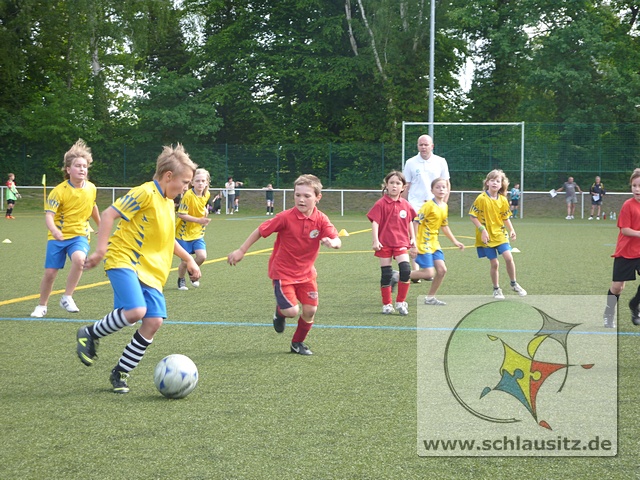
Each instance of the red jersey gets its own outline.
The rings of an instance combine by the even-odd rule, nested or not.
[[[622,228],[630,228],[634,230],[640,230],[640,202],[632,198],[626,201],[623,205],[618,217],[617,225],[622,231]],[[623,235],[621,231],[618,236],[615,252],[612,257],[621,257],[629,259],[636,259],[640,258],[640,237],[634,237]]]
[[[398,248],[410,246],[409,228],[413,220],[417,215],[410,203],[405,199],[401,197],[397,200],[393,200],[389,195],[385,194],[374,205],[367,214],[367,218],[372,222],[378,223],[379,227],[378,237],[381,244],[385,247]]]
[[[298,209],[294,207],[278,214],[273,218],[262,223],[258,229],[261,237],[269,237],[274,231],[278,234],[269,260],[268,275],[272,280],[278,280],[288,283],[301,283],[313,280],[318,276],[314,264],[319,252],[320,240],[325,237],[334,238],[338,237],[338,231],[326,215],[315,208],[309,217],[304,216]]]

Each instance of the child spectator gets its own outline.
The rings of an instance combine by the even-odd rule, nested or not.
[[[416,241],[418,254],[415,259],[420,268],[411,272],[411,279],[419,279],[432,280],[431,287],[425,299],[425,305],[445,306],[445,302],[437,299],[435,296],[447,272],[444,256],[439,241],[439,230],[455,245],[463,251],[464,245],[455,238],[448,225],[448,206],[445,200],[448,193],[448,182],[442,178],[437,178],[432,183],[432,193],[435,197],[423,205],[414,221],[417,226],[417,236]]]
[[[304,342],[313,324],[318,304],[317,272],[314,266],[321,244],[336,249],[341,248],[341,242],[336,229],[325,214],[319,211],[316,206],[321,198],[322,185],[319,179],[312,175],[302,175],[294,182],[294,191],[295,207],[282,212],[263,223],[249,235],[241,247],[228,255],[228,263],[234,266],[243,259],[249,248],[261,238],[277,232],[277,236],[269,262],[268,274],[272,281],[276,299],[276,310],[273,320],[274,329],[280,334],[285,330],[286,318],[294,318],[299,315],[298,301],[302,304],[302,310],[290,347],[290,352],[302,355],[312,355],[311,351]]]
[[[15,176],[12,172],[8,174],[8,179],[6,183],[7,190],[6,195],[7,206],[5,218],[8,220],[12,220],[16,218],[13,215],[13,211],[15,204],[16,200],[21,197],[21,196],[16,187],[15,180]]]
[[[633,171],[630,179],[632,198],[625,201],[617,218],[617,225],[620,230],[618,236],[614,256],[612,283],[607,296],[607,305],[604,312],[604,326],[608,328],[616,328],[615,316],[617,303],[627,281],[636,280],[636,272],[640,270],[640,167]],[[628,305],[631,310],[631,320],[634,325],[640,325],[640,286]]]
[[[71,262],[64,293],[60,301],[60,306],[70,313],[78,313],[79,309],[72,297],[82,275],[84,263],[89,251],[89,237],[91,232],[88,220],[91,216],[99,228],[101,223],[96,200],[97,190],[95,185],[88,180],[88,170],[93,161],[91,151],[82,140],[78,140],[64,156],[63,171],[65,180],[54,188],[50,193],[45,208],[45,222],[48,229],[48,237],[45,261],[45,272],[41,282],[39,303],[31,314],[32,317],[43,317],[47,314],[48,302],[58,271],[64,267],[67,255]]]
[[[512,214],[512,218],[516,218],[518,213],[519,201],[521,194],[520,188],[520,184],[516,183],[509,193],[510,197],[510,207]]]
[[[511,251],[509,238],[516,240],[516,233],[509,218],[511,213],[507,199],[504,195],[508,188],[509,181],[503,171],[496,169],[488,173],[483,185],[484,192],[478,195],[471,208],[469,214],[472,222],[476,228],[476,239],[475,244],[479,258],[488,258],[490,262],[490,275],[493,285],[493,298],[498,299],[505,299],[499,283],[499,264],[498,255],[502,255],[505,261],[511,288],[521,296],[526,296],[527,292],[516,282],[516,267]]]
[[[274,215],[274,192],[272,184],[270,183],[265,187],[266,193],[265,191],[266,201],[266,214],[267,216],[272,215]]]
[[[409,248],[412,250],[413,256],[417,254],[415,234],[412,221],[417,214],[409,202],[401,196],[407,182],[401,172],[393,170],[384,177],[383,190],[383,195],[368,212],[367,217],[371,222],[372,226],[373,245],[374,255],[379,258],[381,270],[380,286],[383,306],[382,314],[390,314],[394,312],[394,307],[392,303],[392,260],[395,259],[398,264],[399,272],[395,309],[400,315],[408,315],[408,306],[406,299],[409,290],[411,269]]]
[[[207,257],[206,244],[204,239],[205,229],[211,220],[207,217],[208,213],[207,206],[210,196],[209,190],[210,176],[207,170],[200,168],[195,171],[191,187],[182,197],[177,214],[178,219],[176,223],[176,238],[179,244],[190,254],[195,254],[196,263],[201,266]],[[187,271],[187,263],[183,260],[178,267],[178,278],[177,282],[179,290],[187,290],[185,275]],[[192,285],[196,288],[200,286],[199,280],[191,281]]]
[[[99,233],[96,251],[86,260],[85,269],[93,268],[106,256],[104,267],[114,292],[114,310],[92,325],[79,328],[77,335],[77,354],[83,365],[92,366],[95,361],[99,339],[142,321],[110,375],[114,393],[125,394],[129,392],[128,380],[130,371],[138,365],[167,315],[165,298],[162,291],[168,277],[174,254],[186,262],[191,279],[195,281],[200,277],[200,269],[196,262],[175,240],[175,219],[173,198],[185,191],[192,179],[196,166],[179,143],[176,148],[165,146],[157,161],[156,170],[153,180],[132,189],[102,212],[102,227]],[[111,234],[112,228],[119,218],[117,229]]]

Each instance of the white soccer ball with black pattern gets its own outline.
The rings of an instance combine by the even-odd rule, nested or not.
[[[167,398],[177,399],[185,397],[194,390],[198,382],[198,370],[194,362],[187,356],[180,354],[172,354],[162,359],[155,368],[154,373],[154,382],[159,392]]]

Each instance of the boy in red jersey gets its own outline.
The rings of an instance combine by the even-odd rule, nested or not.
[[[612,282],[607,297],[607,305],[604,312],[604,327],[609,328],[616,328],[615,311],[619,297],[625,286],[625,281],[636,280],[636,272],[640,272],[640,168],[636,168],[630,178],[631,190],[633,197],[624,203],[618,216],[617,225],[620,230],[615,248]],[[634,325],[640,325],[640,286],[635,296],[630,300],[629,305],[631,312],[631,320]]]
[[[241,247],[228,255],[228,263],[233,266],[242,260],[249,248],[261,238],[277,232],[277,237],[269,261],[268,274],[272,281],[277,304],[273,322],[275,331],[282,334],[286,325],[286,318],[293,318],[299,315],[298,301],[302,304],[302,309],[291,345],[291,352],[303,355],[313,354],[304,342],[308,333],[312,326],[318,303],[317,274],[314,264],[319,252],[320,244],[336,249],[342,246],[337,230],[325,214],[315,208],[321,197],[322,184],[319,179],[312,175],[301,175],[294,183],[295,207],[284,211],[264,222],[250,234]]]

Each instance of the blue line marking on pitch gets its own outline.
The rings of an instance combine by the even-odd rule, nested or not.
[[[313,328],[336,329],[371,330],[412,331],[452,331],[452,328],[444,327],[423,327],[371,325],[330,325],[314,324]],[[272,323],[234,322],[184,321],[168,320],[162,323],[169,325],[195,325],[200,326],[204,325],[217,326],[244,327],[272,327]],[[52,322],[53,323],[81,323],[85,324],[94,322],[96,320],[86,319],[48,318],[18,317],[0,317],[0,321]],[[516,329],[467,329],[463,328],[458,331],[471,331],[501,333],[539,333],[539,329],[526,330]],[[626,336],[640,336],[640,332],[627,332],[605,331],[587,332],[573,331],[572,334],[592,335],[593,334],[615,335]],[[288,326],[297,326],[293,323],[289,323]]]

